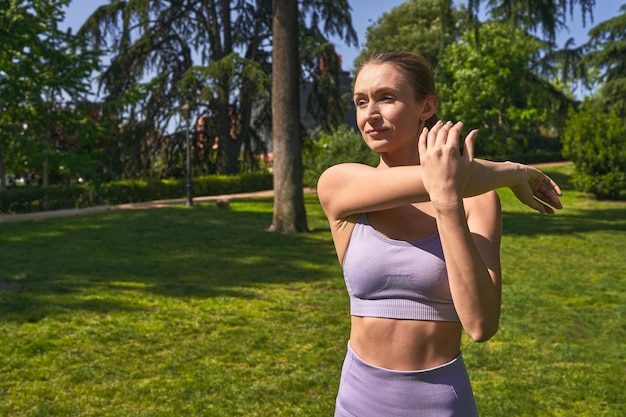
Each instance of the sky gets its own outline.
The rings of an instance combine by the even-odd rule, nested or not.
[[[572,36],[578,47],[587,41],[587,34],[588,30],[599,23],[619,15],[620,4],[626,4],[626,0],[596,0],[593,22],[587,21],[586,27],[583,27],[580,10],[576,9],[573,21],[569,16],[566,23],[569,28],[569,32],[563,31],[558,38],[559,45]],[[357,33],[359,45],[363,45],[365,41],[366,28],[375,23],[382,14],[401,4],[407,0],[347,0],[351,6],[352,22]],[[74,32],[80,27],[90,14],[100,6],[109,3],[111,0],[74,0],[66,10],[66,16],[63,27],[72,27]],[[361,50],[357,47],[350,47],[336,41],[335,46],[342,59],[344,70],[352,70],[351,66]]]

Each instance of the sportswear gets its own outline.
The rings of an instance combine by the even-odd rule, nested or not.
[[[356,316],[385,318],[460,322],[452,300],[440,237],[438,233],[419,241],[404,241],[387,238],[370,225],[366,214],[361,214],[354,227],[343,261],[343,273],[350,300],[350,314]]]

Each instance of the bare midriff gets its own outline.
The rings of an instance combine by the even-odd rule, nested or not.
[[[379,318],[352,316],[351,325],[350,345],[357,355],[366,362],[374,366],[394,370],[402,371],[423,370],[433,368],[450,362],[460,353],[461,333],[461,324],[457,322],[444,322]]]

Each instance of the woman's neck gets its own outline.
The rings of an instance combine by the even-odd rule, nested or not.
[[[377,168],[385,168],[401,166],[414,166],[420,164],[418,151],[416,149],[414,153],[410,152],[395,152],[391,154],[386,153],[380,154],[380,160]]]

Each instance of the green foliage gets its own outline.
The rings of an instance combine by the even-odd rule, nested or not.
[[[86,114],[78,112],[76,107],[85,102],[86,93],[91,87],[90,76],[98,67],[99,52],[85,49],[84,39],[74,36],[71,31],[63,32],[58,27],[64,16],[63,8],[69,4],[69,0],[55,1],[29,0],[14,2],[4,1],[0,9],[0,69],[0,190],[3,185],[4,170],[11,174],[19,174],[35,170],[42,174],[42,161],[48,158],[55,158],[58,163],[49,165],[54,176],[67,177],[74,170],[78,154],[84,160],[88,153],[87,149],[95,147],[98,139],[92,135],[84,135],[80,126],[91,122]],[[65,103],[69,99],[73,105]]]
[[[109,205],[165,199],[180,198],[186,194],[186,181],[182,178],[156,181],[128,180],[105,184],[97,190],[97,197],[100,203]],[[193,179],[193,191],[196,196],[216,195],[258,191],[272,189],[272,174],[242,174],[240,175],[214,175],[197,177]]]
[[[563,155],[574,162],[576,169],[573,179],[576,189],[592,193],[597,199],[615,199],[619,197],[621,191],[626,189],[626,126],[622,118],[613,112],[607,114],[601,107],[587,99],[578,111],[571,110],[562,138],[563,144]]]
[[[596,0],[516,0],[469,0],[470,8],[478,11],[478,3],[486,3],[490,15],[496,20],[507,23],[513,28],[525,27],[528,33],[541,33],[548,42],[554,43],[559,32],[566,28],[566,21],[568,17],[573,17],[576,6],[580,8],[583,24],[593,15],[593,8],[596,4]],[[470,5],[474,5],[475,9]]]
[[[311,73],[312,80],[311,87],[311,91],[308,95],[306,106],[306,112],[311,115],[315,124],[315,127],[325,131],[329,131],[341,125],[347,110],[349,99],[342,95],[340,80],[341,62],[332,43],[328,42],[314,49],[315,53],[318,57],[319,63]]]
[[[381,16],[376,23],[367,28],[365,45],[363,50],[357,59],[357,64],[373,52],[390,49],[400,49],[418,53],[425,57],[436,68],[442,51],[455,39],[457,29],[456,22],[458,18],[453,11],[451,1],[447,0],[414,0],[404,2]]]
[[[173,199],[180,198],[186,195],[186,180],[181,179],[147,181],[141,180],[127,180],[105,183],[100,185],[63,187],[18,187],[9,189],[0,193],[0,214],[8,214],[27,213],[48,210],[54,210],[72,208],[83,208],[100,205],[111,205],[142,202],[165,199]],[[193,191],[195,196],[205,196],[259,191],[272,189],[273,183],[272,174],[242,174],[234,176],[213,175],[196,177],[193,181]]]
[[[579,83],[584,73],[584,66],[579,65],[584,48],[572,48],[572,42],[568,43],[565,50],[556,50],[554,41],[558,33],[566,29],[566,21],[579,11],[584,21],[592,15],[595,0],[558,1],[554,0],[524,1],[502,1],[480,0],[457,3],[453,9],[449,0],[414,0],[405,2],[384,15],[368,30],[366,47],[357,62],[372,50],[396,48],[418,52],[428,57],[435,65],[441,103],[439,115],[442,119],[463,120],[468,128],[478,128],[480,132],[476,151],[479,156],[495,159],[512,159],[528,162],[546,162],[560,159],[560,144],[558,138],[564,126],[568,106],[575,103],[568,88]],[[617,64],[623,62],[623,54],[618,47],[611,55]],[[610,89],[616,97],[623,88],[616,82]],[[481,23],[478,16],[487,18]],[[615,30],[611,36],[619,36]]]
[[[476,145],[476,155],[497,159],[505,159],[527,151],[529,142],[540,136],[540,127],[550,116],[550,107],[538,85],[530,82],[533,78],[529,77],[531,57],[539,50],[539,41],[520,30],[514,30],[503,24],[491,22],[481,26],[478,32],[479,44],[473,32],[466,32],[458,42],[449,46],[442,58],[436,75],[439,85],[439,94],[441,99],[440,118],[451,120],[463,120],[467,129],[479,129],[479,136]]]
[[[271,80],[259,62],[243,58],[238,54],[233,52],[220,59],[203,66],[190,67],[181,81],[182,90],[192,93],[196,99],[206,100],[207,104],[213,101],[228,102],[231,98],[227,95],[239,90],[240,85],[243,90],[242,92],[255,106],[259,100],[267,99],[268,92],[271,85]],[[198,86],[203,87],[198,91],[193,91]]]
[[[623,93],[626,89],[626,40],[626,3],[620,9],[621,14],[606,21],[600,23],[589,31],[590,40],[587,46],[590,50],[584,57],[584,63],[597,73],[596,80],[600,85],[598,98],[607,108],[615,112],[622,118],[626,118],[626,97]]]
[[[365,143],[359,133],[345,125],[342,125],[335,130],[329,133],[321,132],[318,140],[313,140],[309,139],[305,145],[303,156],[304,172],[304,186],[315,187],[318,179],[324,170],[334,165],[341,163],[350,162],[361,163],[374,166],[379,162],[378,155],[370,150]]]
[[[332,130],[343,122],[349,100],[345,99],[345,91],[340,84],[340,80],[342,69],[342,63],[335,48],[334,39],[341,38],[346,46],[358,46],[357,34],[352,25],[351,6],[347,0],[304,0],[299,3],[300,16],[299,25],[300,36],[299,41],[299,49],[301,73],[302,78],[307,84],[300,94],[302,101],[306,102],[306,112],[304,118],[311,117],[312,130],[319,127],[324,130]],[[309,126],[308,120],[303,123]]]
[[[180,0],[168,2],[151,2],[144,0],[132,0],[101,5],[80,30],[96,48],[109,48],[113,60],[100,78],[106,101],[118,103],[117,114],[124,123],[150,127],[155,132],[171,132],[173,122],[180,118],[180,109],[183,103],[191,103],[190,120],[206,117],[204,145],[214,150],[212,164],[198,164],[199,168],[215,167],[214,171],[203,170],[201,174],[234,174],[240,171],[240,154],[244,147],[244,168],[255,164],[249,150],[261,148],[259,131],[271,131],[270,100],[272,25],[272,0],[261,0],[252,2],[228,1],[203,2],[200,8],[196,0]],[[351,22],[350,7],[347,1],[307,0],[298,3],[301,44],[299,62],[305,80],[315,83],[320,79],[308,77],[307,69],[314,67],[319,60],[320,46],[329,44],[327,37],[343,38],[349,44],[356,45],[356,35]],[[156,154],[170,150],[167,143],[160,146],[149,146],[145,135],[126,136],[123,132],[112,131],[112,142],[119,150],[114,156],[129,155],[127,159],[118,156],[118,164],[134,178],[154,178],[153,164],[146,164],[144,160],[160,158]],[[320,120],[325,119],[342,99],[338,92],[326,85],[313,91],[324,91],[315,102]],[[126,152],[130,148],[144,152]],[[151,145],[155,144],[154,138],[150,138]],[[138,143],[128,145],[129,140]]]
[[[28,213],[49,210],[56,210],[80,207],[86,207],[85,203],[91,199],[91,190],[85,187],[77,186],[71,186],[67,187],[16,187],[0,192],[0,213],[5,214],[15,214]]]

